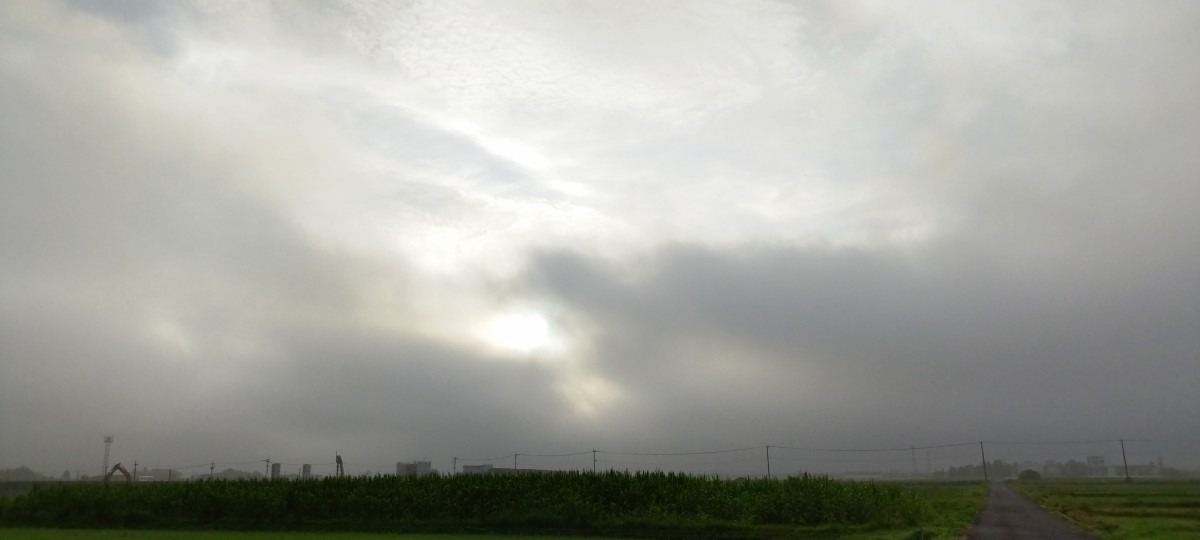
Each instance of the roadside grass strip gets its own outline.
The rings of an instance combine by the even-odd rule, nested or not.
[[[1012,482],[1013,487],[1045,508],[1063,515],[1080,527],[1098,534],[1106,540],[1200,538],[1200,481],[1138,479],[1128,483],[1120,479],[1104,480],[1044,480]]]

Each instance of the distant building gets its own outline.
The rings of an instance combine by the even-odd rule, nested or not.
[[[465,474],[487,474],[491,472],[493,468],[493,464],[482,464],[480,465],[464,465],[462,468],[462,472]]]
[[[1046,460],[1043,466],[1042,470],[1043,476],[1052,477],[1063,476],[1064,472],[1063,465],[1055,460]]]
[[[281,474],[281,463],[272,463],[271,466],[271,470],[270,477],[272,480],[276,480],[280,478]]]
[[[1086,460],[1087,468],[1087,476],[1108,476],[1108,469],[1105,464],[1105,460],[1104,456],[1087,456]]]
[[[843,479],[854,480],[880,480],[885,479],[885,474],[881,471],[847,471],[841,475]]]
[[[1127,471],[1129,476],[1134,477],[1162,477],[1162,468],[1157,462],[1152,462],[1147,464],[1129,464],[1127,468],[1123,465],[1115,465],[1109,467],[1109,476],[1125,476]]]
[[[302,479],[308,479],[311,477],[311,473],[312,465],[310,464],[303,464],[300,477]]]
[[[491,464],[481,464],[479,465],[464,465],[462,468],[462,474],[479,474],[502,475],[531,474],[567,474],[572,471],[523,468],[515,468],[495,467]]]
[[[398,462],[396,465],[396,475],[404,477],[417,477],[432,474],[431,462],[427,461],[415,461],[413,462]]]
[[[488,474],[499,475],[532,474],[565,473],[569,471],[546,470],[542,469],[518,468],[491,467]]]

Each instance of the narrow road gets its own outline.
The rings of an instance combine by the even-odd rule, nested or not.
[[[979,515],[967,535],[968,540],[1048,539],[1046,540],[1095,540],[1096,537],[1074,528],[1064,519],[1041,508],[1018,494],[1001,481],[990,485],[988,497]]]

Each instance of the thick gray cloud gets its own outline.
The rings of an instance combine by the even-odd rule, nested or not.
[[[116,460],[169,465],[257,460],[324,463],[338,450],[360,471],[425,456],[446,470],[454,457],[628,449],[652,452],[772,445],[894,447],[978,440],[1197,439],[1200,327],[1199,158],[1200,72],[1196,4],[1062,4],[796,5],[772,2],[529,4],[499,8],[492,3],[13,3],[0,7],[0,467],[97,470],[101,435],[117,435]],[[761,472],[752,453],[671,462],[650,456],[602,456],[612,466],[686,466],[696,471]],[[908,466],[905,453],[860,462],[794,452],[786,470]],[[1197,466],[1195,443],[1135,447],[1140,461],[1158,454]],[[530,466],[591,466],[589,456],[525,458]],[[974,448],[933,455],[934,467],[967,463]],[[1104,444],[1054,454],[1112,453]]]
[[[1196,350],[1194,274],[1200,265],[1195,259],[1171,281],[1148,284],[1135,268],[1131,274],[1089,279],[1092,262],[1083,258],[1067,268],[1044,268],[1054,279],[1008,272],[1003,263],[983,256],[962,261],[969,252],[937,252],[918,257],[848,251],[812,253],[784,246],[759,246],[732,251],[677,246],[648,260],[647,276],[631,284],[621,277],[622,270],[570,254],[549,254],[540,259],[530,282],[602,329],[594,356],[602,371],[646,402],[649,417],[666,422],[689,418],[696,409],[725,409],[725,400],[748,401],[725,411],[763,432],[760,437],[797,430],[835,439],[849,422],[855,435],[901,443],[915,430],[945,439],[998,436],[1050,440],[1063,437],[1097,438],[1115,430],[1136,431],[1143,437],[1196,436],[1188,422],[1199,406],[1187,390],[1198,369],[1189,351]]]

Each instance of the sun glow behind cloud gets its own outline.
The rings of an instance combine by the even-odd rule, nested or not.
[[[490,344],[501,349],[519,353],[528,354],[543,348],[549,343],[551,338],[548,324],[544,317],[535,313],[527,312],[513,312],[501,315],[491,320],[484,330],[484,339]]]
[[[556,374],[554,388],[575,414],[591,419],[599,420],[625,397],[624,391],[615,383],[593,372],[588,365],[588,361],[571,350],[568,336],[561,329],[557,329],[541,314],[531,310],[512,310],[493,317],[483,326],[479,336],[500,357],[508,360],[536,362],[545,366]]]
[[[326,169],[301,169],[266,194],[286,204],[286,212],[307,232],[325,244],[394,266],[410,286],[372,304],[365,320],[506,358],[551,366],[561,395],[579,413],[597,417],[621,394],[619,388],[591,371],[586,337],[570,337],[537,310],[511,310],[477,299],[491,285],[515,278],[523,269],[522,257],[533,250],[580,246],[593,253],[622,259],[670,241],[734,246],[749,239],[817,245],[872,247],[882,244],[920,242],[933,235],[907,235],[897,242],[897,230],[911,230],[910,200],[889,197],[870,176],[853,170],[823,152],[822,129],[842,130],[857,120],[820,112],[799,130],[768,127],[762,139],[818,141],[805,151],[766,147],[729,135],[757,129],[755,103],[791,102],[795,92],[817,99],[842,90],[798,73],[795,61],[756,66],[746,60],[765,51],[798,44],[786,17],[774,18],[769,31],[755,27],[767,19],[738,19],[744,36],[722,46],[724,32],[716,32],[700,69],[690,48],[657,49],[658,33],[679,30],[653,23],[640,36],[657,51],[650,57],[603,65],[580,79],[574,67],[598,52],[553,32],[565,42],[530,54],[513,54],[530,45],[501,32],[495,49],[461,39],[475,19],[443,29],[418,28],[396,34],[394,25],[412,23],[408,16],[379,16],[367,25],[346,29],[352,42],[376,44],[352,60],[332,54],[309,57],[278,41],[231,47],[213,39],[188,41],[179,71],[248,111],[266,97],[286,96],[263,104],[273,124],[284,117],[311,140],[286,142],[293,153],[310,144]],[[274,35],[283,29],[254,16],[217,28],[253,28]],[[681,29],[713,31],[714,20],[693,13]],[[404,56],[413,35],[423,35],[419,57]],[[544,23],[506,12],[514,26]],[[398,62],[403,69],[381,69],[380,62]],[[783,115],[812,115],[784,107]],[[922,221],[923,230],[936,230],[936,222]],[[455,65],[433,60],[443,56],[456,59]],[[583,23],[583,34],[597,30]],[[372,286],[391,290],[385,281]]]

